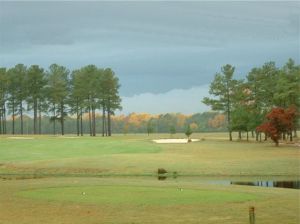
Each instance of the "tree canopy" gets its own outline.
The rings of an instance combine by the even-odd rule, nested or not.
[[[222,73],[217,73],[210,86],[209,92],[212,96],[203,98],[203,103],[211,106],[212,110],[221,112],[227,117],[227,127],[229,134],[229,139],[232,140],[231,131],[246,132],[248,137],[248,132],[256,132],[256,139],[258,139],[258,132],[256,128],[267,119],[266,115],[271,112],[273,108],[281,108],[286,109],[290,107],[295,108],[295,117],[293,127],[294,135],[297,135],[296,129],[299,125],[300,97],[300,66],[295,64],[292,59],[288,59],[285,65],[280,68],[276,66],[275,62],[268,62],[260,67],[254,68],[247,74],[246,79],[237,80],[233,78],[234,67],[230,65],[226,65],[221,68]],[[284,134],[292,135],[292,131]]]
[[[0,133],[7,134],[7,114],[12,116],[12,124],[11,133],[15,135],[15,118],[20,114],[21,129],[20,133],[23,134],[23,121],[24,105],[28,106],[25,111],[29,114],[33,113],[33,134],[42,134],[42,126],[43,116],[47,116],[50,112],[52,114],[49,119],[53,124],[53,134],[56,134],[56,122],[59,121],[62,136],[65,132],[65,120],[67,116],[76,114],[77,128],[77,134],[83,134],[82,117],[84,113],[88,113],[89,117],[89,123],[90,135],[96,136],[96,110],[102,110],[103,116],[107,113],[106,125],[103,129],[103,135],[111,136],[111,117],[116,109],[121,109],[121,99],[119,95],[119,90],[120,86],[119,81],[112,69],[108,68],[99,68],[94,65],[88,65],[71,72],[65,67],[57,64],[53,64],[46,70],[37,65],[33,65],[28,68],[24,64],[19,64],[10,69],[0,68]]]

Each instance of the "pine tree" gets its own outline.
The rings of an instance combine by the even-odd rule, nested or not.
[[[221,70],[222,73],[217,73],[212,83],[211,82],[209,93],[215,97],[211,98],[205,97],[202,102],[207,105],[211,106],[213,111],[214,110],[218,111],[222,111],[226,114],[227,118],[227,126],[229,134],[229,140],[232,141],[232,132],[231,115],[233,102],[233,98],[236,87],[238,83],[238,81],[234,79],[233,80],[233,75],[235,68],[228,64],[224,66],[223,66]]]

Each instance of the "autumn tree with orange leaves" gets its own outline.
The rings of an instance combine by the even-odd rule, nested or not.
[[[263,132],[273,140],[277,146],[279,145],[279,141],[282,135],[288,134],[291,142],[293,139],[292,130],[293,132],[295,122],[294,121],[296,118],[297,113],[295,107],[291,106],[290,108],[284,109],[279,107],[277,108],[273,108],[270,113],[269,112],[266,116],[267,122],[266,122],[261,125],[257,127],[257,131],[262,132]]]

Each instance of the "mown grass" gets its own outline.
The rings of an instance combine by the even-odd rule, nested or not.
[[[244,201],[249,201],[255,199],[256,197],[252,195],[243,193],[221,191],[203,190],[186,188],[166,187],[158,187],[126,186],[119,186],[110,185],[106,186],[95,186],[73,187],[44,188],[27,191],[20,192],[21,196],[38,200],[45,200],[67,202],[108,205],[138,206],[161,205],[186,205],[208,203],[241,202]]]
[[[159,181],[149,177],[143,177],[119,178],[50,178],[29,180],[5,181],[0,181],[0,217],[1,223],[17,224],[38,223],[51,224],[62,223],[66,224],[93,223],[113,223],[117,224],[126,223],[152,223],[159,224],[188,223],[229,224],[233,223],[240,224],[248,223],[248,212],[249,206],[255,206],[257,223],[271,224],[276,223],[284,223],[295,224],[299,223],[299,190],[287,189],[275,189],[246,186],[225,186],[211,185],[201,182],[195,178],[189,179],[182,178]]]
[[[293,145],[281,145],[275,148],[271,142],[256,143],[253,139],[249,142],[241,141],[228,142],[226,133],[209,134],[193,134],[194,138],[202,138],[202,141],[188,144],[154,144],[151,139],[171,137],[167,135],[119,135],[111,138],[91,137],[70,138],[48,136],[28,136],[35,139],[13,139],[8,136],[0,136],[0,171],[2,179],[0,179],[0,224],[32,224],[39,223],[50,224],[115,223],[119,224],[146,223],[168,224],[179,223],[216,223],[229,224],[248,223],[248,206],[255,206],[257,223],[271,224],[276,223],[296,224],[300,222],[299,213],[299,190],[289,189],[276,189],[246,186],[226,186],[209,184],[201,180],[227,179],[234,180],[273,180],[299,179],[300,161],[300,148]],[[171,177],[164,181],[158,181],[155,176],[158,168],[166,169]],[[178,178],[172,178],[172,172],[177,172]],[[173,137],[184,137],[181,133]]]
[[[110,154],[119,154],[142,153],[151,153],[159,151],[159,147],[144,141],[132,141],[129,139],[122,138],[117,140],[108,138],[94,138],[86,137],[78,138],[39,136],[38,137],[34,136],[33,139],[20,139],[16,139],[8,137],[4,138],[0,138],[0,156],[1,162],[8,161],[13,162],[32,161],[77,158],[100,156]]]
[[[207,139],[206,140],[187,144],[156,144],[151,141],[152,138],[165,137],[169,137],[169,135],[150,135],[150,137],[143,135],[138,135],[118,136],[111,138],[95,137],[65,138],[44,136],[31,139],[11,139],[7,137],[0,138],[0,173],[15,173],[65,175],[69,174],[94,175],[154,175],[158,168],[164,168],[171,172],[176,172],[180,175],[201,175],[228,176],[232,175],[239,176],[266,176],[270,175],[283,176],[299,176],[299,164],[300,152],[299,147],[287,145],[282,145],[279,147],[274,147],[272,143],[241,142],[241,141],[230,142],[222,139],[228,136],[224,133],[222,134],[216,134],[216,139],[212,139],[213,134],[201,134],[194,136]]]

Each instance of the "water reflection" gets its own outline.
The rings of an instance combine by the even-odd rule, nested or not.
[[[159,175],[158,178],[158,180],[162,181],[160,180],[166,180],[167,178],[167,176],[163,176]]]
[[[263,181],[247,182],[243,182],[237,181],[239,182],[233,181],[231,181],[230,184],[237,185],[257,186],[266,187],[272,187],[285,188],[300,189],[300,181]]]
[[[292,181],[276,181],[272,180],[264,181],[241,181],[221,180],[200,180],[200,182],[205,183],[213,184],[218,185],[223,185],[227,186],[232,185],[237,185],[254,186],[265,187],[269,187],[273,188],[274,187],[279,188],[283,188],[300,189],[300,180]],[[163,181],[167,179],[169,177],[165,175],[158,175],[158,177],[157,177],[159,181]],[[177,178],[177,176],[173,176],[173,178]]]

